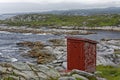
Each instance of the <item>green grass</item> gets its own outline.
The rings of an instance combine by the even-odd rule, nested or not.
[[[119,54],[120,56],[120,50],[117,50],[117,48],[114,52],[114,54]]]
[[[84,79],[76,78],[76,80],[82,80]]]
[[[77,26],[81,27],[82,26],[92,27],[101,26],[99,27],[106,26],[116,26],[120,25],[120,15],[115,14],[109,15],[97,15],[85,16],[81,16],[75,15],[77,16],[71,15],[72,16],[64,15],[60,15],[44,14],[27,14],[23,15],[19,15],[12,18],[14,19],[9,19],[2,21],[0,21],[1,25],[3,22],[3,24],[7,24],[13,26],[27,26],[31,27],[46,26],[54,26],[58,27],[63,26]]]
[[[7,77],[2,80],[16,80],[11,77]]]
[[[120,66],[119,68],[117,67],[108,66],[104,66],[100,65],[101,66],[97,66],[97,71],[100,71],[102,73],[98,74],[102,77],[107,79],[108,80],[120,80]]]

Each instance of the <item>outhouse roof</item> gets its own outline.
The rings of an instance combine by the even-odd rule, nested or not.
[[[67,39],[78,40],[88,42],[96,44],[99,43],[97,41],[85,38],[72,36],[66,36]]]

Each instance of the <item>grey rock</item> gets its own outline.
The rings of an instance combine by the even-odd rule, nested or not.
[[[14,62],[16,63],[11,63],[11,66],[19,70],[26,70],[24,71],[28,70],[32,70],[31,69],[28,64],[20,62]]]
[[[72,76],[78,79],[83,80],[90,80],[85,77],[77,74],[73,74]]]
[[[104,78],[101,78],[97,77],[97,80],[108,80]]]
[[[49,77],[45,74],[41,72],[39,72],[37,73],[40,79],[44,79],[44,80],[48,78]]]
[[[83,71],[75,69],[71,71],[70,74],[77,74],[85,76],[96,76],[94,74]]]
[[[0,65],[0,73],[5,73],[7,69],[8,68],[1,67]]]
[[[107,66],[105,65],[117,66],[119,63],[120,65],[120,60],[118,55],[112,54],[105,54],[97,56],[97,65],[104,65]]]
[[[76,80],[76,78],[74,77],[61,77],[57,80]]]
[[[66,69],[67,69],[67,62],[63,62],[62,66]]]
[[[58,67],[60,66],[54,68],[56,69],[56,70],[60,72],[66,70],[62,67]]]
[[[85,77],[89,79],[89,77],[91,77],[95,79],[96,79],[96,76],[94,74],[83,71],[75,69],[71,71],[70,74],[70,75],[77,74]]]
[[[25,73],[21,72],[17,70],[13,70],[13,73],[16,75],[28,80],[29,79],[32,77],[28,75]]]
[[[42,72],[48,76],[53,77],[53,78],[60,77],[60,76],[59,72],[51,67],[48,67],[44,65],[39,65],[38,68],[39,66],[39,71]]]
[[[37,74],[36,75],[34,71],[22,71],[22,73],[27,74],[27,76],[31,77],[29,78],[34,78],[39,77]]]
[[[59,77],[60,77],[60,75],[58,71],[49,66],[43,65],[41,65],[37,66],[39,65],[34,65],[26,63],[19,62],[21,63],[17,62],[19,63],[0,63],[0,73],[4,75],[2,78],[1,76],[1,79],[5,77],[4,76],[9,76],[9,75],[13,77],[13,78],[17,78],[15,79],[17,80],[17,79],[18,77],[22,79],[18,79],[19,80],[47,80],[51,78],[55,79]]]

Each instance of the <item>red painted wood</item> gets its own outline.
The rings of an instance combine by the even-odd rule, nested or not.
[[[69,53],[68,58],[68,66],[69,70],[74,69],[72,68],[77,69],[83,69],[84,64],[83,59],[84,59],[84,55],[82,53],[82,46],[81,48],[82,44],[83,43],[77,42],[70,42],[72,41],[68,42],[68,47],[69,45],[68,51],[68,55]],[[79,43],[79,44],[78,45],[78,43]],[[80,62],[81,62],[81,63],[80,64]]]
[[[79,38],[81,39],[77,38],[79,39],[75,38],[67,37],[67,66],[68,70],[77,69],[89,72],[93,72],[95,71],[96,63],[96,45],[97,41],[95,44],[95,41],[89,40],[91,41],[87,41],[84,39],[83,39]]]

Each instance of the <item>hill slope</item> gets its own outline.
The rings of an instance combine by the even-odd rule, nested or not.
[[[70,15],[72,16],[68,15],[60,15],[44,14],[24,14],[26,15],[21,15],[15,16],[11,18],[7,19],[3,21],[1,21],[1,24],[5,24],[15,26],[29,26],[33,27],[40,26],[56,26],[54,27],[63,26],[78,26],[80,27],[83,26],[81,27],[85,26],[89,27],[108,26],[119,26],[120,24],[120,15],[116,14],[112,15],[96,15],[86,16]]]

